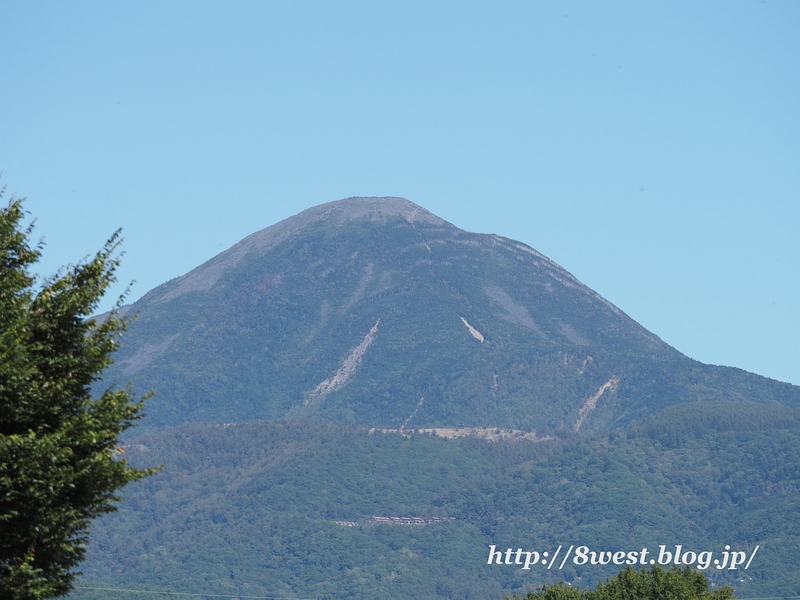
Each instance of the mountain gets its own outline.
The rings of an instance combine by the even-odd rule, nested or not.
[[[351,198],[315,207],[250,236],[193,271],[155,289],[120,312],[136,316],[102,385],[130,380],[138,391],[158,391],[120,454],[136,466],[164,465],[160,473],[125,488],[120,511],[96,521],[75,600],[152,600],[177,593],[225,597],[316,598],[499,598],[558,579],[589,588],[621,569],[610,557],[649,548],[653,561],[680,546],[682,560],[704,563],[713,585],[731,584],[743,598],[800,596],[796,559],[800,538],[800,388],[735,369],[706,365],[683,356],[533,248],[500,236],[468,233],[402,198]],[[516,550],[538,554],[532,569],[513,562]],[[558,548],[583,549],[555,568],[551,563]],[[503,564],[486,562],[492,545],[504,552]]]
[[[233,598],[411,598],[496,599],[558,579],[589,588],[623,568],[610,562],[610,553],[648,550],[657,561],[662,546],[672,554],[679,544],[686,562],[708,551],[705,573],[715,585],[733,585],[739,598],[797,597],[800,587],[796,559],[800,538],[800,410],[747,402],[682,403],[621,430],[588,438],[567,431],[536,441],[523,438],[489,441],[473,436],[453,440],[429,435],[370,432],[362,428],[310,421],[187,424],[141,437],[125,445],[126,456],[137,466],[164,465],[162,473],[127,487],[121,510],[95,524],[81,588],[73,600],[156,600],[171,592]],[[582,547],[607,557],[601,562],[573,558],[550,569],[539,563],[526,570],[523,564],[487,564],[490,546],[543,553]],[[726,548],[753,559],[746,569],[717,568],[711,559],[724,560]]]
[[[159,286],[120,312],[139,317],[130,327],[105,381],[131,382],[138,391],[156,390],[139,432],[192,422],[306,418],[391,428],[495,427],[528,430],[547,427],[589,433],[606,431],[681,402],[733,400],[800,406],[800,389],[736,369],[704,365],[682,355],[545,256],[522,243],[496,235],[468,233],[403,198],[350,198],[314,207],[252,235],[187,274]]]

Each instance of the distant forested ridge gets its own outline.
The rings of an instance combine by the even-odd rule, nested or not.
[[[476,437],[447,440],[428,435],[372,434],[357,427],[305,421],[186,425],[134,440],[125,449],[132,462],[165,463],[163,474],[132,486],[123,509],[95,528],[88,578],[153,589],[245,595],[271,594],[292,597],[500,598],[506,592],[526,590],[562,578],[577,586],[593,587],[598,580],[615,574],[620,567],[569,564],[559,571],[487,564],[489,546],[553,551],[557,546],[586,545],[598,551],[638,550],[645,546],[721,551],[726,544],[740,551],[761,547],[748,571],[705,570],[715,586],[732,585],[739,596],[796,595],[800,587],[795,558],[800,536],[798,497],[800,481],[800,417],[797,410],[777,407],[764,417],[763,406],[738,403],[698,403],[674,408],[624,429],[581,441],[574,433],[553,431],[548,441],[487,441]],[[374,516],[453,518],[414,526],[379,521]]]

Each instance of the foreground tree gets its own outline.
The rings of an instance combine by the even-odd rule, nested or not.
[[[120,261],[114,256],[119,244],[118,231],[93,259],[66,269],[34,289],[36,281],[28,269],[40,259],[40,247],[30,247],[31,226],[24,228],[21,201],[12,199],[6,208],[0,208],[0,599],[27,600],[66,595],[76,574],[74,568],[83,558],[91,519],[114,509],[115,491],[152,471],[129,467],[117,446],[119,435],[141,416],[142,400],[134,401],[128,389],[108,390],[94,400],[90,389],[111,362],[110,357],[126,323],[114,315],[100,323],[90,318],[106,289],[115,280],[114,271]]]
[[[675,567],[665,570],[656,564],[651,569],[645,568],[638,571],[629,566],[612,578],[600,583],[595,591],[571,587],[561,582],[528,593],[522,600],[734,600],[732,588],[726,586],[710,592],[708,580],[703,573],[690,567],[682,569]]]

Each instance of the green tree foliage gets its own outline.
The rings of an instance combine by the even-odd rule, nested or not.
[[[595,591],[572,587],[560,582],[542,588],[525,596],[522,600],[733,600],[733,590],[726,585],[718,590],[709,590],[709,582],[703,573],[690,567],[682,569],[675,567],[665,570],[656,564],[651,569],[645,568],[638,570],[628,567],[604,582],[600,582]]]
[[[89,318],[113,278],[119,260],[113,256],[119,245],[118,231],[93,259],[66,269],[34,289],[37,280],[28,271],[40,257],[40,248],[29,245],[32,226],[24,227],[21,201],[12,199],[6,208],[0,209],[0,597],[9,600],[26,600],[65,595],[75,576],[74,567],[83,559],[91,519],[114,509],[115,490],[151,472],[129,466],[117,446],[118,436],[141,416],[142,401],[133,401],[129,389],[108,390],[95,400],[90,390],[108,364],[126,322],[112,316],[101,323]]]

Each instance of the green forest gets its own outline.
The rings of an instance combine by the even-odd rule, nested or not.
[[[297,598],[494,598],[529,592],[560,580],[573,587],[591,589],[623,567],[570,560],[562,568],[488,563],[491,548],[544,552],[583,546],[598,553],[649,550],[655,558],[661,546],[671,552],[679,544],[683,551],[750,554],[759,547],[748,568],[705,568],[712,591],[729,584],[740,598],[800,595],[796,558],[800,534],[800,412],[782,406],[717,402],[680,404],[624,428],[585,440],[565,430],[541,430],[542,440],[490,441],[476,437],[447,440],[427,434],[371,433],[363,428],[310,421],[189,424],[127,441],[124,452],[133,465],[164,465],[160,473],[128,487],[120,511],[95,524],[83,577],[70,598],[155,598],[163,596],[79,589],[109,587],[143,590]]]

